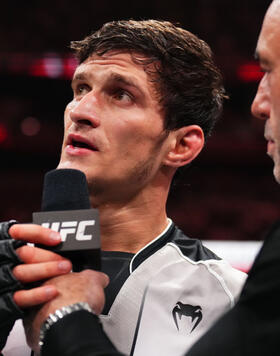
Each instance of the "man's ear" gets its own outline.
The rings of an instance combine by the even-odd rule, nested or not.
[[[191,162],[201,151],[204,145],[204,135],[203,131],[200,126],[196,125],[189,125],[181,128],[170,132],[170,148],[165,159],[163,163],[168,166],[176,167],[177,168],[185,165]]]

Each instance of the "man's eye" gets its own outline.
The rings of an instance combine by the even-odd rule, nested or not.
[[[82,95],[88,92],[89,90],[89,89],[88,85],[84,84],[79,84],[81,85],[76,85],[78,86],[74,89],[74,93],[77,95]]]
[[[130,93],[125,90],[121,89],[117,89],[119,90],[114,91],[113,95],[114,99],[115,99],[119,101],[126,102],[128,103],[133,101],[133,97]]]

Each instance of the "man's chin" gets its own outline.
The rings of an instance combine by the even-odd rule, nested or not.
[[[68,161],[63,161],[59,162],[59,163],[57,167],[57,169],[76,169],[81,171],[85,173],[83,169],[80,164],[75,164],[74,162]]]
[[[59,162],[58,167],[57,165],[56,169],[60,169],[69,168],[69,165],[64,162]]]

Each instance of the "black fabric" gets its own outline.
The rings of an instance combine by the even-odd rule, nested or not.
[[[4,240],[11,239],[11,236],[9,234],[9,228],[13,225],[17,223],[17,221],[15,220],[11,220],[9,221],[1,222],[0,225],[0,240]]]
[[[145,260],[152,255],[158,250],[168,243],[173,243],[177,245],[180,249],[184,255],[196,262],[202,260],[206,260],[213,259],[220,260],[220,258],[211,251],[202,245],[201,241],[197,239],[193,239],[188,237],[176,226],[172,223],[169,228],[162,237],[156,240],[140,252],[135,258],[132,265],[132,270],[134,270]]]
[[[129,276],[130,272],[129,273],[129,268],[132,257],[133,258],[134,254],[124,252],[102,251],[101,254],[101,258],[102,272],[106,273],[110,277],[110,282],[105,291],[105,305],[102,314],[107,315],[119,291],[126,280]]]
[[[22,262],[17,255],[15,251],[15,249],[16,249],[24,245],[26,243],[10,239],[8,240],[1,240],[0,243],[0,265],[1,267],[7,264],[14,265],[18,264]]]
[[[110,277],[110,282],[105,291],[105,297],[106,299],[104,308],[102,314],[107,315],[115,299],[121,288],[130,274],[130,264],[132,260],[135,255],[131,253],[115,251],[101,251],[101,258],[102,272],[106,273]],[[132,268],[134,270],[145,260],[168,242],[172,240],[173,235],[176,229],[174,224],[171,225],[165,234],[140,252],[133,261]]]
[[[279,355],[280,345],[280,305],[279,301],[280,293],[280,226],[279,221],[273,228],[264,243],[250,271],[239,300],[235,307],[223,317],[197,342],[187,354],[187,356],[225,356],[262,356],[266,355],[273,356]]]
[[[133,262],[132,266],[132,270],[134,270],[144,261],[169,242],[170,242],[176,237],[176,233],[179,229],[172,223],[171,225],[165,233],[158,239],[157,239],[149,245],[143,249],[140,253],[138,253]]]
[[[41,349],[41,356],[116,356],[121,354],[117,352],[104,332],[97,316],[87,311],[77,311],[66,316],[54,324],[45,334],[44,344]]]
[[[210,259],[221,260],[221,258],[219,257],[214,253],[206,247],[204,246],[203,245],[201,241],[197,239],[188,238],[182,231],[175,226],[175,229],[171,237],[172,237],[172,241],[169,242],[173,242],[179,247],[183,254],[192,260],[196,262],[201,261],[205,261]]]
[[[22,285],[14,276],[12,270],[14,267],[23,262],[19,258],[15,252],[15,248],[20,247],[18,241],[10,240],[2,240],[0,243],[0,255],[1,259],[0,268],[0,297],[4,295],[5,293],[9,292],[13,292],[24,287]],[[20,244],[23,245],[24,243]],[[0,311],[1,314],[1,308]]]
[[[175,243],[179,247],[183,254],[194,261],[213,259],[221,259],[215,255],[212,251],[203,246],[200,240],[188,238],[181,230],[172,223],[165,233],[159,238],[146,247],[136,255],[130,253],[113,251],[101,251],[102,271],[110,277],[110,283],[105,290],[106,303],[102,313],[103,314],[107,315],[114,301],[122,286],[130,274],[130,264],[133,271],[144,261],[169,242]]]
[[[23,316],[23,312],[15,303],[13,299],[13,294],[16,290],[23,289],[22,284],[13,276],[12,271],[14,267],[23,262],[18,257],[15,251],[15,249],[25,244],[24,242],[12,240],[9,235],[8,230],[16,221],[10,221],[8,222],[0,223],[0,350],[4,347],[8,336],[13,326],[15,321]]]

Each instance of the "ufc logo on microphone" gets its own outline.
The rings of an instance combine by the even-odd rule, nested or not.
[[[42,212],[33,212],[33,223],[34,223],[53,230],[60,233],[62,241],[59,245],[49,248],[54,251],[65,252],[88,250],[96,249],[100,248],[100,238],[99,215],[97,209],[82,209],[80,210],[52,211]],[[42,248],[46,248],[45,244]]]
[[[84,241],[93,239],[93,235],[91,234],[86,234],[86,228],[90,226],[94,226],[95,224],[95,220],[85,220],[81,221],[73,221],[57,222],[53,222],[51,223],[47,222],[40,224],[44,227],[49,228],[55,231],[60,233],[62,241],[66,241],[67,235],[74,234],[75,234],[75,239],[78,241]]]

